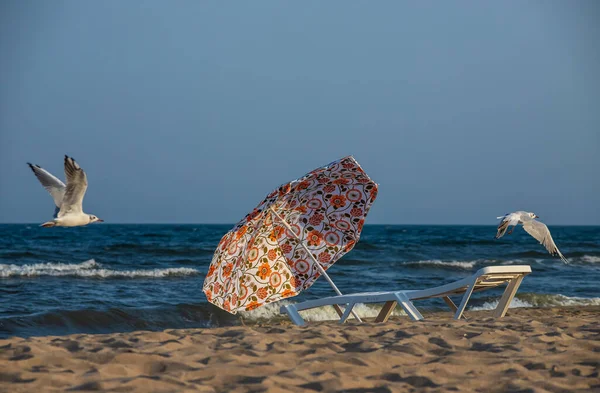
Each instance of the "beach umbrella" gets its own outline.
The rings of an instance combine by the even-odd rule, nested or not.
[[[352,249],[359,239],[367,213],[376,197],[378,188],[351,155],[312,171],[301,178],[282,185],[271,193],[253,210],[222,237],[215,252],[203,285],[203,290],[209,302],[233,314],[243,310],[251,310],[268,303],[295,296],[312,285],[319,276],[324,275],[337,294],[341,294],[326,272],[335,262]]]

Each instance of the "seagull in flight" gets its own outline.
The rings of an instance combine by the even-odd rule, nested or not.
[[[544,246],[551,255],[558,255],[563,262],[568,263],[568,260],[564,257],[555,244],[548,228],[544,223],[536,220],[535,219],[540,217],[531,212],[518,211],[498,217],[501,221],[497,229],[496,239],[501,238],[506,232],[509,226],[513,226],[507,234],[511,234],[518,224],[522,224],[524,230],[537,240]]]
[[[49,172],[39,166],[27,163],[44,188],[49,192],[53,199],[56,206],[53,220],[41,224],[42,227],[50,227],[59,226],[68,227],[83,226],[93,222],[104,222],[95,215],[84,213],[82,209],[82,202],[88,185],[86,174],[73,158],[65,155],[64,162],[64,167],[67,185]]]

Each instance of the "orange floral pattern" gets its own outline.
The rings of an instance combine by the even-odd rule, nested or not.
[[[264,287],[257,289],[257,295],[259,299],[265,299],[267,297],[268,293],[266,288]]]
[[[247,226],[242,226],[238,232],[236,234],[236,240],[239,240],[247,231]]]
[[[222,238],[216,250],[203,286],[203,290],[209,301],[228,312],[249,311],[262,305],[293,296],[310,287],[320,275],[313,258],[326,270],[353,248],[359,239],[364,221],[377,194],[377,186],[362,169],[353,157],[346,157],[313,171],[301,178],[283,185],[273,191],[250,213]],[[273,210],[293,228],[293,232],[286,228],[278,217],[274,215]]]
[[[249,303],[245,308],[246,311],[250,311],[255,309],[259,307],[262,304],[256,301],[253,301]]]
[[[269,264],[267,263],[263,263],[258,270],[257,274],[261,279],[265,280],[266,278],[270,276],[271,272],[271,268]]]
[[[275,241],[281,237],[284,231],[284,227],[280,226],[278,226],[273,229],[270,234],[270,239],[271,241]]]
[[[277,250],[275,249],[270,249],[267,254],[269,260],[274,261],[277,257]]]
[[[297,295],[297,294],[294,290],[288,289],[286,289],[282,294],[282,298],[291,297]]]
[[[215,270],[216,270],[215,266],[211,265],[209,268],[209,270],[207,274],[207,278],[208,277],[212,276]]]
[[[313,246],[318,246],[321,242],[323,236],[319,231],[315,230],[312,230],[307,236],[307,241],[308,245]]]
[[[223,269],[223,275],[224,277],[228,277],[230,276],[233,269],[233,264],[231,263],[227,263]]]

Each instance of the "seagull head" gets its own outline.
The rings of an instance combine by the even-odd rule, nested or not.
[[[93,222],[104,222],[104,220],[98,218],[97,216],[93,215],[89,215],[90,223]]]
[[[539,218],[539,216],[532,212],[528,213],[529,216],[534,219],[537,218]]]

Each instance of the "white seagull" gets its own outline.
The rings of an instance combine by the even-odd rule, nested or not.
[[[83,226],[93,222],[104,222],[94,215],[84,213],[82,209],[82,202],[88,185],[86,175],[82,168],[78,165],[74,159],[65,155],[64,162],[64,168],[66,177],[67,185],[47,171],[39,166],[27,163],[45,189],[48,191],[54,200],[56,207],[54,215],[54,220],[41,224],[42,227],[48,227],[61,226],[66,227]]]
[[[514,226],[507,234],[511,234],[518,224],[522,224],[524,230],[537,240],[544,246],[551,255],[558,255],[563,262],[568,263],[568,260],[564,257],[555,244],[548,228],[545,224],[539,221],[535,220],[535,218],[539,218],[537,215],[531,212],[517,211],[496,218],[502,220],[498,226],[497,230],[496,239],[501,238],[505,233],[509,226]]]

